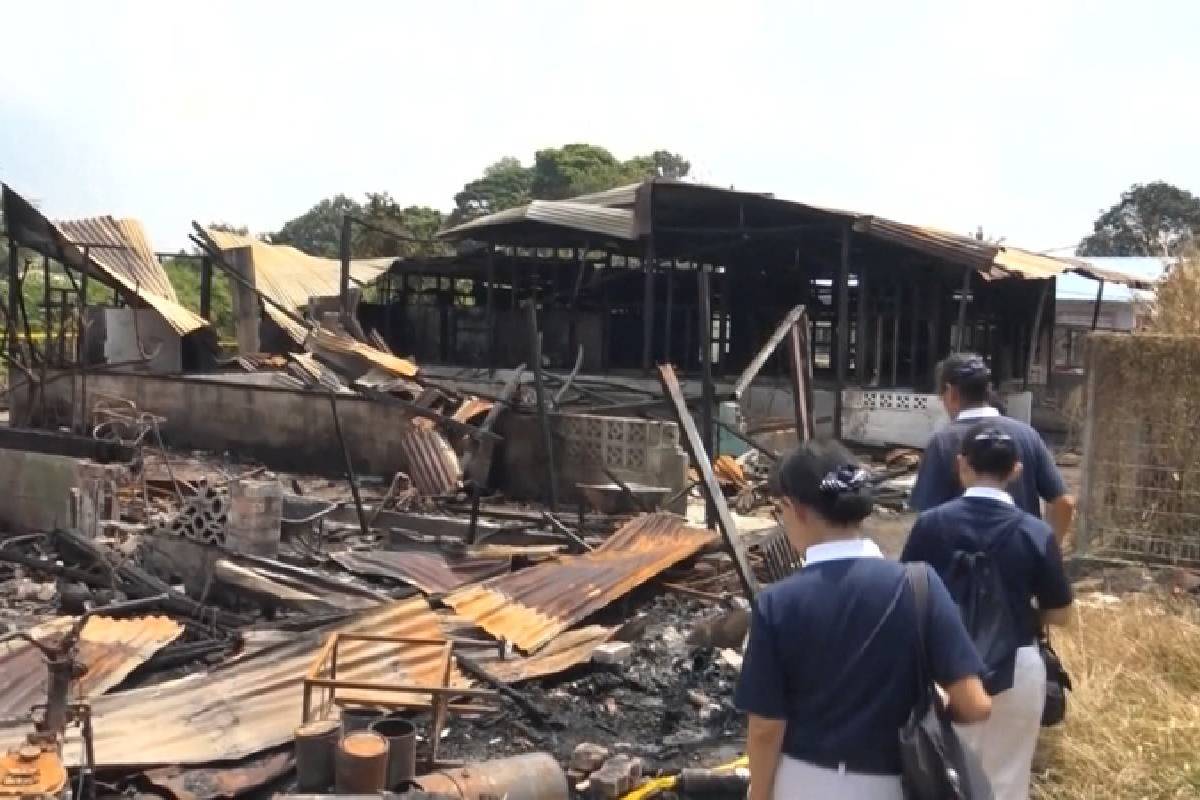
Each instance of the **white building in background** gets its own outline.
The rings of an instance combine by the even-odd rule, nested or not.
[[[1057,277],[1055,304],[1056,312],[1053,351],[1053,368],[1056,375],[1082,374],[1084,365],[1083,340],[1093,330],[1110,331],[1134,331],[1150,308],[1153,293],[1135,290],[1119,284],[1104,283],[1098,318],[1095,313],[1100,282],[1076,274],[1065,273]],[[1143,276],[1149,280],[1159,280],[1165,273],[1174,259],[1151,257],[1124,257],[1120,258],[1088,258],[1082,259],[1096,266]]]

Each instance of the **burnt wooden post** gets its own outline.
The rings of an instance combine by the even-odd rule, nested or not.
[[[891,384],[893,389],[898,386],[901,323],[902,291],[900,284],[896,282],[894,296],[895,301],[893,321],[891,357]]]
[[[89,276],[88,264],[90,257],[90,248],[85,245],[83,249],[83,260],[80,284],[80,301],[79,306],[80,312],[77,344],[78,362],[80,373],[80,421],[78,431],[82,434],[87,434],[87,362],[88,352],[87,327],[87,312]]]
[[[644,284],[643,325],[643,344],[642,363],[643,371],[648,377],[652,365],[653,357],[654,309],[654,245],[652,236],[646,240],[643,258]]]
[[[870,337],[869,330],[869,310],[868,306],[869,290],[867,271],[866,265],[860,265],[857,269],[857,321],[854,350],[857,379],[859,384],[865,386],[870,382],[870,374],[868,341]],[[846,290],[848,294],[848,281]]]
[[[199,313],[201,317],[210,322],[212,321],[211,316],[211,300],[213,275],[211,259],[207,256],[203,256],[201,260],[200,289],[200,296],[199,300],[200,306]]]
[[[1053,278],[1044,281],[1035,312],[1032,331],[1030,337],[1029,356],[1024,373],[1023,388],[1028,389],[1030,374],[1038,359],[1038,352],[1041,336],[1044,311],[1050,291],[1055,282]]]
[[[342,429],[338,412],[336,398],[336,392],[330,391],[328,395],[335,433],[340,446],[344,467],[354,503],[361,534],[365,537],[369,536],[369,526],[361,499],[349,449]]]
[[[909,381],[914,393],[917,388],[918,363],[919,351],[918,347],[920,331],[919,319],[920,315],[921,289],[918,282],[913,281],[912,287],[910,359]]]
[[[16,325],[18,310],[18,262],[19,258],[17,241],[10,235],[8,241],[8,273],[7,282],[8,286],[7,307],[6,346],[10,355],[13,354],[16,343],[17,330]]]
[[[1105,284],[1104,280],[1099,280],[1091,327],[1094,332],[1097,328],[1102,306],[1102,301]]]
[[[715,396],[712,378],[711,349],[711,290],[707,265],[701,265],[697,273],[698,285],[698,312],[701,352],[700,360],[701,372],[701,444],[705,453],[713,453],[715,434],[713,419]],[[710,498],[706,505],[706,523],[711,526],[718,510]],[[711,464],[706,462],[706,466],[711,470]]]
[[[343,215],[339,245],[340,258],[341,264],[340,272],[339,295],[342,314],[344,318],[344,324],[348,325],[352,312],[349,295],[350,289],[350,270],[352,221],[350,215]]]
[[[665,314],[663,359],[664,363],[672,363],[672,333],[674,302],[674,283],[677,264],[676,260],[672,259],[668,268],[666,284],[666,299]]]
[[[849,300],[848,293],[849,285],[851,240],[852,233],[850,222],[843,225],[841,248],[841,255],[836,285],[837,293],[837,342],[836,365],[836,391],[834,407],[834,437],[841,438],[843,430],[842,418],[843,414],[844,394],[847,383],[849,340]],[[861,351],[862,342],[858,346]]]
[[[733,559],[735,569],[748,599],[754,599],[759,587],[731,514],[713,469],[710,452],[706,450],[672,366],[668,364],[659,367],[660,379],[665,393],[669,399],[677,421],[683,434],[683,442],[693,463],[701,476],[701,485],[708,503],[714,509],[716,525]]]
[[[549,503],[552,512],[556,512],[558,508],[557,475],[555,464],[553,435],[549,415],[542,364],[542,341],[538,326],[536,300],[531,298],[528,303],[528,324],[530,343],[530,354],[533,366],[537,410],[538,414],[545,453],[546,472],[548,481]]]
[[[962,352],[966,343],[965,332],[968,299],[971,289],[971,279],[974,269],[969,266],[965,268],[959,301],[957,322],[952,351],[957,352]]]
[[[494,377],[497,366],[497,340],[495,306],[495,285],[496,277],[495,270],[494,245],[489,241],[486,245],[486,298],[485,317],[488,340],[487,347],[487,364],[490,377]]]

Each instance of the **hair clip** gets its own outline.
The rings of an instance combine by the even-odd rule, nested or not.
[[[990,371],[983,359],[978,356],[972,356],[954,369],[954,374],[961,379],[968,379],[983,374],[990,374]]]
[[[849,464],[840,467],[836,470],[830,472],[821,480],[820,491],[825,494],[832,495],[837,495],[847,492],[856,491],[866,486],[869,481],[869,475],[866,470],[857,465]]]
[[[1009,442],[1013,441],[1011,436],[998,429],[993,428],[981,432],[974,437],[974,441],[979,442]]]

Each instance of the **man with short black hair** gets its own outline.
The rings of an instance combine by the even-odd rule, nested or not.
[[[1017,506],[1039,518],[1043,517],[1041,501],[1046,501],[1046,520],[1051,527],[1060,546],[1065,546],[1074,514],[1075,500],[1070,495],[1053,457],[1039,434],[1029,425],[1005,416],[989,403],[991,372],[981,355],[961,352],[950,356],[937,366],[938,392],[951,422],[932,437],[922,459],[910,503],[916,511],[926,511],[961,495],[963,490],[956,471],[956,460],[966,431],[983,420],[994,420],[997,426],[1015,440],[1023,468],[1010,488],[1010,493]]]

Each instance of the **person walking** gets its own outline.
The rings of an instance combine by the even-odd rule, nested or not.
[[[1029,797],[1031,766],[1045,704],[1047,674],[1036,639],[1043,626],[1066,624],[1073,598],[1056,537],[1046,523],[1019,507],[1005,487],[1021,485],[1020,443],[992,419],[966,430],[956,462],[959,479],[966,488],[963,495],[919,515],[900,557],[905,562],[925,561],[943,580],[959,608],[985,665],[984,684],[992,698],[992,712],[988,720],[959,726],[959,739],[976,752],[998,800],[1024,800]]]
[[[924,452],[910,500],[911,507],[918,511],[927,511],[960,495],[963,490],[955,463],[966,431],[980,421],[988,421],[1011,437],[1015,443],[1023,468],[1007,490],[1018,507],[1038,518],[1042,518],[1042,501],[1046,502],[1046,517],[1061,548],[1065,547],[1076,507],[1052,455],[1039,434],[1029,425],[1001,414],[995,406],[989,404],[991,373],[982,357],[971,353],[953,354],[938,365],[937,374],[938,391],[951,422],[932,436]]]
[[[806,556],[802,570],[759,593],[753,604],[748,644],[734,704],[748,715],[748,752],[751,775],[750,800],[817,798],[824,800],[903,800],[898,732],[917,703],[920,683],[916,600],[902,565],[886,559],[860,527],[874,505],[866,471],[837,443],[807,443],[783,461],[773,480],[788,540]],[[951,715],[961,722],[981,721],[987,717],[991,704],[980,677],[983,666],[946,588],[931,569],[929,575],[926,659],[934,682],[945,691]]]

